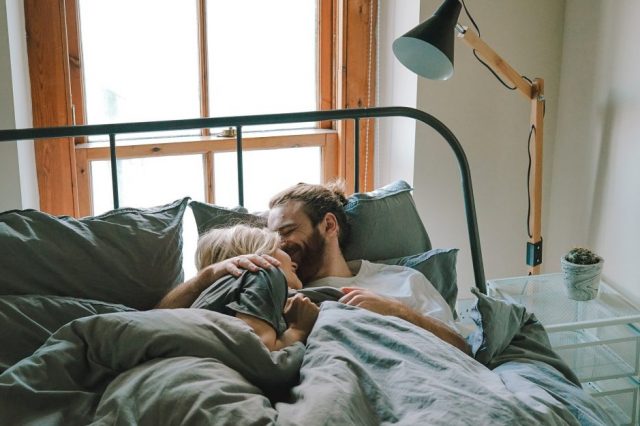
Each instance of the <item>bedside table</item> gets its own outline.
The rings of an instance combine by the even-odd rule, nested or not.
[[[621,424],[637,425],[639,420],[640,390],[640,309],[627,302],[616,290],[601,281],[598,297],[589,301],[574,301],[566,296],[562,273],[491,280],[487,282],[487,293],[492,297],[523,305],[545,326],[554,349],[574,371],[585,389]]]

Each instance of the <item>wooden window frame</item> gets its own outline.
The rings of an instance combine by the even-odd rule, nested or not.
[[[80,34],[77,0],[25,0],[25,15],[32,95],[34,127],[47,127],[85,123],[85,115]],[[377,0],[317,0],[319,21],[318,34],[318,110],[375,107]],[[110,158],[104,143],[69,139],[62,140],[38,140],[35,144],[41,210],[60,215],[86,216],[92,214],[90,161]],[[345,178],[348,188],[353,188],[354,180],[352,174],[354,159],[353,120],[337,122],[320,122],[317,129],[286,130],[243,135],[243,149],[272,149],[315,145],[321,149],[323,182],[335,177]],[[215,153],[235,150],[235,140],[211,135],[208,129],[202,129],[200,136],[188,138],[168,138],[152,141],[118,142],[117,158],[134,158],[201,153],[205,175],[206,201],[213,202],[213,157]],[[373,181],[374,122],[360,119],[361,148],[359,154],[362,173],[359,181],[360,189],[371,190]],[[205,0],[193,0],[198,2],[200,57],[201,117],[209,116],[207,81],[206,33]]]

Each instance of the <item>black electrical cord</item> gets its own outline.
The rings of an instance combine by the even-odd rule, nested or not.
[[[462,0],[462,4],[464,8],[465,12],[469,18],[477,33],[478,33],[478,37],[480,37],[480,31],[478,26],[473,18],[470,14],[468,10],[464,0]]]
[[[528,149],[528,160],[527,183],[528,204],[527,215],[527,231],[529,238],[532,238],[531,228],[530,227],[531,205],[530,182],[532,165],[531,146],[531,138],[536,130],[535,126],[531,125],[529,134],[527,147]]]
[[[473,49],[473,53],[477,60],[489,70],[494,76],[503,86],[509,90],[516,90],[516,86],[511,87],[485,62],[480,58],[475,49]],[[476,31],[480,38],[480,31],[478,26],[473,18],[469,12],[464,0],[462,0],[462,4],[466,14],[470,20]]]
[[[535,125],[531,125],[527,143],[528,155],[527,186],[528,201],[527,216],[527,231],[529,238],[532,238],[530,223],[531,211],[531,198],[530,185],[532,164],[531,149],[531,142],[532,136],[536,131]],[[486,63],[480,58],[475,49],[473,49],[473,53],[477,60],[482,64],[495,76],[497,80],[501,82],[503,86],[510,90],[516,90],[516,86],[511,87]],[[478,26],[469,11],[466,5],[465,0],[461,0],[465,12],[476,31],[479,38],[481,34]],[[546,112],[546,102],[543,101],[543,118]],[[525,76],[521,76],[530,83],[533,84],[532,80]]]

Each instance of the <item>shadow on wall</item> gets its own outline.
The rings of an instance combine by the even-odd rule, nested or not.
[[[599,155],[598,159],[590,224],[590,245],[597,249],[606,260],[607,264],[603,271],[603,279],[613,285],[637,304],[640,303],[640,295],[638,291],[640,276],[636,265],[639,252],[637,238],[640,233],[640,193],[638,189],[640,181],[640,142],[640,121],[640,102],[635,99],[614,100],[612,96],[608,101],[604,113]]]

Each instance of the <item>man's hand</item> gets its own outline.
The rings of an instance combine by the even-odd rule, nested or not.
[[[310,333],[319,313],[319,308],[308,298],[299,293],[294,296],[287,299],[283,313],[288,323],[290,328],[301,330],[307,335]]]
[[[423,315],[406,306],[400,302],[391,298],[387,298],[367,289],[355,287],[344,287],[340,289],[345,295],[338,301],[348,305],[360,307],[377,313],[383,315],[394,316],[412,323],[432,333],[442,340],[456,347],[465,353],[470,355],[470,348],[463,338],[455,331],[443,322],[432,317]]]
[[[385,297],[367,289],[356,287],[344,287],[340,289],[345,295],[339,299],[339,302],[352,306],[356,306],[383,315],[385,315],[401,317],[405,307],[403,304],[395,299]]]
[[[252,254],[242,255],[230,258],[217,263],[210,266],[213,274],[212,281],[213,282],[225,275],[229,274],[237,277],[241,275],[244,270],[255,272],[261,269],[267,269],[273,266],[280,267],[280,262],[272,256],[265,254],[262,255]]]
[[[240,276],[245,269],[254,272],[262,268],[269,268],[273,266],[280,266],[280,262],[276,259],[268,255],[262,255],[250,254],[233,257],[203,268],[199,271],[196,276],[174,288],[159,302],[156,308],[187,308],[195,301],[202,291],[203,291],[216,281],[226,275]]]

